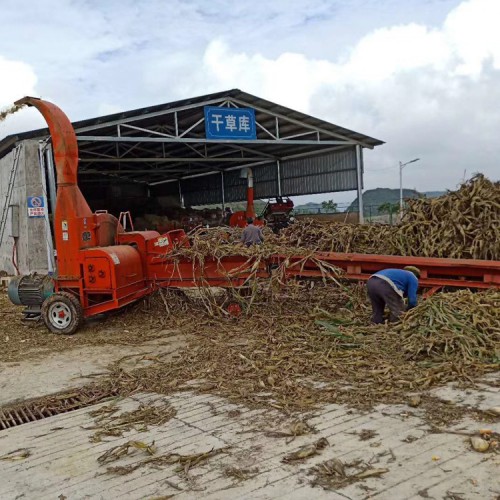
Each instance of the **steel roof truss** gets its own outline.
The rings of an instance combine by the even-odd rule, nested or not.
[[[314,145],[355,145],[359,142],[355,140],[303,140],[279,139],[275,140],[259,139],[250,141],[242,139],[240,140],[186,138],[181,139],[164,137],[146,137],[130,136],[126,137],[106,136],[77,136],[77,141],[102,142],[130,142],[159,143],[183,143],[206,144],[245,144],[249,143],[254,144],[281,145],[279,144]]]
[[[224,97],[220,97],[215,99],[211,99],[203,102],[194,104],[181,106],[174,108],[154,112],[141,114],[131,117],[114,120],[110,122],[83,127],[75,129],[76,134],[120,124],[129,123],[155,117],[176,113],[187,110],[189,110],[208,105],[224,102],[228,98]]]
[[[237,103],[245,107],[250,107],[262,113],[267,114],[276,118],[290,122],[303,127],[309,129],[315,130],[335,138],[347,140],[350,144],[354,140],[356,144],[359,144],[367,148],[373,149],[373,146],[370,145],[358,140],[352,139],[346,136],[329,131],[320,127],[314,126],[286,116],[260,107],[253,104],[248,103],[237,98],[231,98],[233,103]]]

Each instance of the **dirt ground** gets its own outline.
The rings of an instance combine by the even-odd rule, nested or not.
[[[103,315],[85,323],[76,335],[55,335],[50,333],[41,320],[35,322],[29,321],[22,321],[22,307],[13,305],[9,300],[5,290],[0,289],[0,362],[12,362],[44,356],[55,352],[87,346],[101,346],[105,345],[124,346],[135,345],[176,334],[169,324],[168,319],[157,314],[153,314],[148,311],[148,302],[144,301],[124,309],[108,315]]]

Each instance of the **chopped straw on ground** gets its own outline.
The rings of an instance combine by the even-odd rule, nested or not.
[[[266,232],[265,244],[248,248],[233,243],[239,240],[240,230],[222,229],[199,230],[191,235],[192,246],[175,249],[172,258],[190,258],[194,265],[203,268],[207,261],[219,262],[233,255],[243,255],[246,259],[240,270],[250,274],[246,287],[215,291],[203,285],[187,294],[169,288],[137,304],[126,317],[133,318],[140,326],[131,337],[167,327],[185,336],[187,345],[174,360],[159,358],[150,366],[128,372],[116,363],[109,379],[103,383],[112,394],[128,395],[137,392],[156,392],[166,394],[181,390],[212,392],[251,406],[270,406],[288,413],[310,409],[323,403],[345,403],[358,407],[368,407],[378,402],[404,402],[408,392],[420,391],[450,382],[470,383],[487,373],[499,370],[499,291],[440,293],[423,302],[405,316],[400,324],[369,326],[369,308],[364,287],[346,283],[340,271],[313,255],[314,250],[361,251],[441,256],[498,258],[499,227],[493,223],[499,219],[498,186],[478,175],[459,190],[436,200],[419,200],[411,202],[401,227],[297,224],[278,236]],[[292,256],[298,256],[298,266],[307,259],[314,259],[324,278],[314,282],[288,281],[283,278]],[[275,253],[283,257],[269,279],[258,279],[259,269]],[[236,318],[229,315],[225,306],[234,300],[242,304],[243,314]]]
[[[403,402],[407,392],[422,390],[453,381],[468,383],[500,367],[498,356],[499,341],[498,310],[500,291],[443,293],[420,305],[398,325],[366,326],[369,311],[362,301],[359,286],[350,290],[319,284],[312,288],[304,285],[299,289],[284,290],[271,301],[260,295],[254,299],[254,311],[237,319],[211,315],[196,301],[170,291],[164,299],[170,303],[170,322],[189,336],[188,344],[175,361],[158,362],[151,366],[127,372],[116,366],[109,383],[114,391],[124,394],[149,391],[167,393],[183,390],[213,392],[250,406],[268,406],[288,412],[308,410],[322,403],[345,403],[358,407],[368,407],[378,402]],[[436,314],[435,310],[447,310],[449,304],[455,304],[455,312],[468,335],[454,339],[451,349],[445,347],[449,335],[450,319],[447,313]],[[164,308],[163,301],[156,299],[158,308]]]
[[[88,414],[96,419],[93,428],[95,432],[90,439],[91,442],[101,442],[103,437],[120,437],[125,432],[131,431],[133,429],[138,432],[143,432],[147,430],[149,425],[162,425],[176,415],[176,410],[166,402],[159,404],[140,404],[138,408],[132,411],[124,412],[120,412],[119,407],[115,404],[106,405]]]

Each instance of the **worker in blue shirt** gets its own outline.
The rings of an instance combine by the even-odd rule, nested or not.
[[[386,305],[389,309],[390,313],[390,322],[398,321],[405,309],[404,297],[408,297],[408,309],[414,308],[417,304],[418,279],[420,276],[420,270],[413,266],[408,266],[403,269],[386,269],[378,272],[371,276],[367,282],[367,289],[372,307],[372,323],[376,324],[380,324],[384,322],[384,312]]]

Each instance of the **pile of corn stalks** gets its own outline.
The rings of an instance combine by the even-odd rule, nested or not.
[[[310,219],[304,219],[296,222],[281,232],[280,239],[283,245],[307,247],[319,251],[331,252],[377,254],[390,255],[395,253],[393,242],[397,231],[397,227],[378,224],[370,224],[362,225],[336,222],[324,223]]]
[[[244,256],[243,270],[250,275],[244,296],[232,288],[215,295],[209,287],[202,286],[189,295],[170,289],[158,293],[135,307],[135,315],[143,330],[160,316],[172,331],[183,332],[187,345],[174,360],[159,358],[150,366],[128,371],[116,365],[105,384],[107,392],[124,396],[137,392],[154,392],[166,394],[182,390],[216,393],[249,406],[269,406],[287,412],[306,410],[323,403],[346,403],[352,406],[366,407],[379,402],[405,402],[407,393],[422,390],[452,381],[469,382],[499,368],[499,291],[473,293],[467,291],[438,294],[408,313],[398,325],[368,326],[370,310],[363,287],[342,282],[342,272],[312,255],[316,249],[325,250],[429,255],[444,252],[446,256],[498,258],[499,227],[485,226],[498,219],[498,185],[477,176],[458,191],[437,200],[418,201],[410,205],[401,226],[394,228],[387,226],[317,225],[311,222],[298,223],[278,237],[266,231],[264,244],[248,248],[238,243],[242,231],[228,228],[202,229],[190,235],[191,246],[174,248],[172,259],[188,259],[200,269],[210,260],[218,262],[235,255]],[[282,278],[292,256],[315,260],[325,279],[316,283],[288,282]],[[255,280],[260,265],[276,253],[283,256],[282,264],[268,280]],[[235,300],[240,301],[246,312],[237,318],[226,314],[226,304]],[[464,243],[454,252],[446,248],[460,237]],[[105,432],[120,432],[108,426]],[[461,213],[453,212],[455,205]],[[418,237],[420,247],[415,248]]]
[[[454,293],[434,295],[420,304],[405,315],[401,323],[393,328],[402,335],[402,346],[412,359],[431,359],[444,361],[458,359],[465,363],[500,363],[500,291],[492,289],[481,293],[473,293],[469,290],[462,290]]]
[[[477,175],[461,186],[459,190],[435,199],[414,199],[409,201],[398,233],[404,236],[404,255],[419,255],[433,257],[468,258],[492,260],[500,260],[500,182],[493,183],[481,175]],[[395,252],[400,248],[397,239],[393,242]]]
[[[271,231],[265,231],[265,239],[263,244],[248,247],[238,243],[241,235],[241,229],[223,228],[211,228],[207,229],[199,229],[189,234],[190,246],[179,246],[169,253],[169,257],[178,263],[188,259],[199,274],[203,275],[203,270],[207,264],[217,263],[219,269],[223,271],[224,267],[220,265],[225,259],[236,256],[243,257],[241,264],[237,268],[223,274],[228,280],[243,274],[247,276],[245,286],[241,288],[230,288],[228,294],[224,294],[221,302],[219,293],[215,294],[209,283],[200,282],[200,286],[196,289],[194,294],[203,302],[206,309],[211,315],[218,314],[228,314],[224,307],[230,302],[238,302],[245,310],[249,311],[257,295],[264,290],[272,296],[280,291],[283,286],[293,287],[298,284],[287,282],[286,272],[293,269],[298,271],[307,263],[313,263],[318,270],[324,282],[329,282],[338,287],[345,287],[342,283],[343,271],[327,262],[315,253],[314,249],[302,247],[292,247],[279,241]],[[272,273],[269,279],[259,281],[257,278],[262,271],[267,269],[270,259],[279,255],[279,262],[274,261]]]
[[[309,220],[297,222],[282,232],[281,237],[283,244],[302,246],[323,251],[364,253],[450,258],[500,260],[500,182],[493,183],[480,174],[465,183],[456,191],[434,199],[415,199],[409,200],[400,226],[370,225],[357,225],[338,223],[323,224]]]

